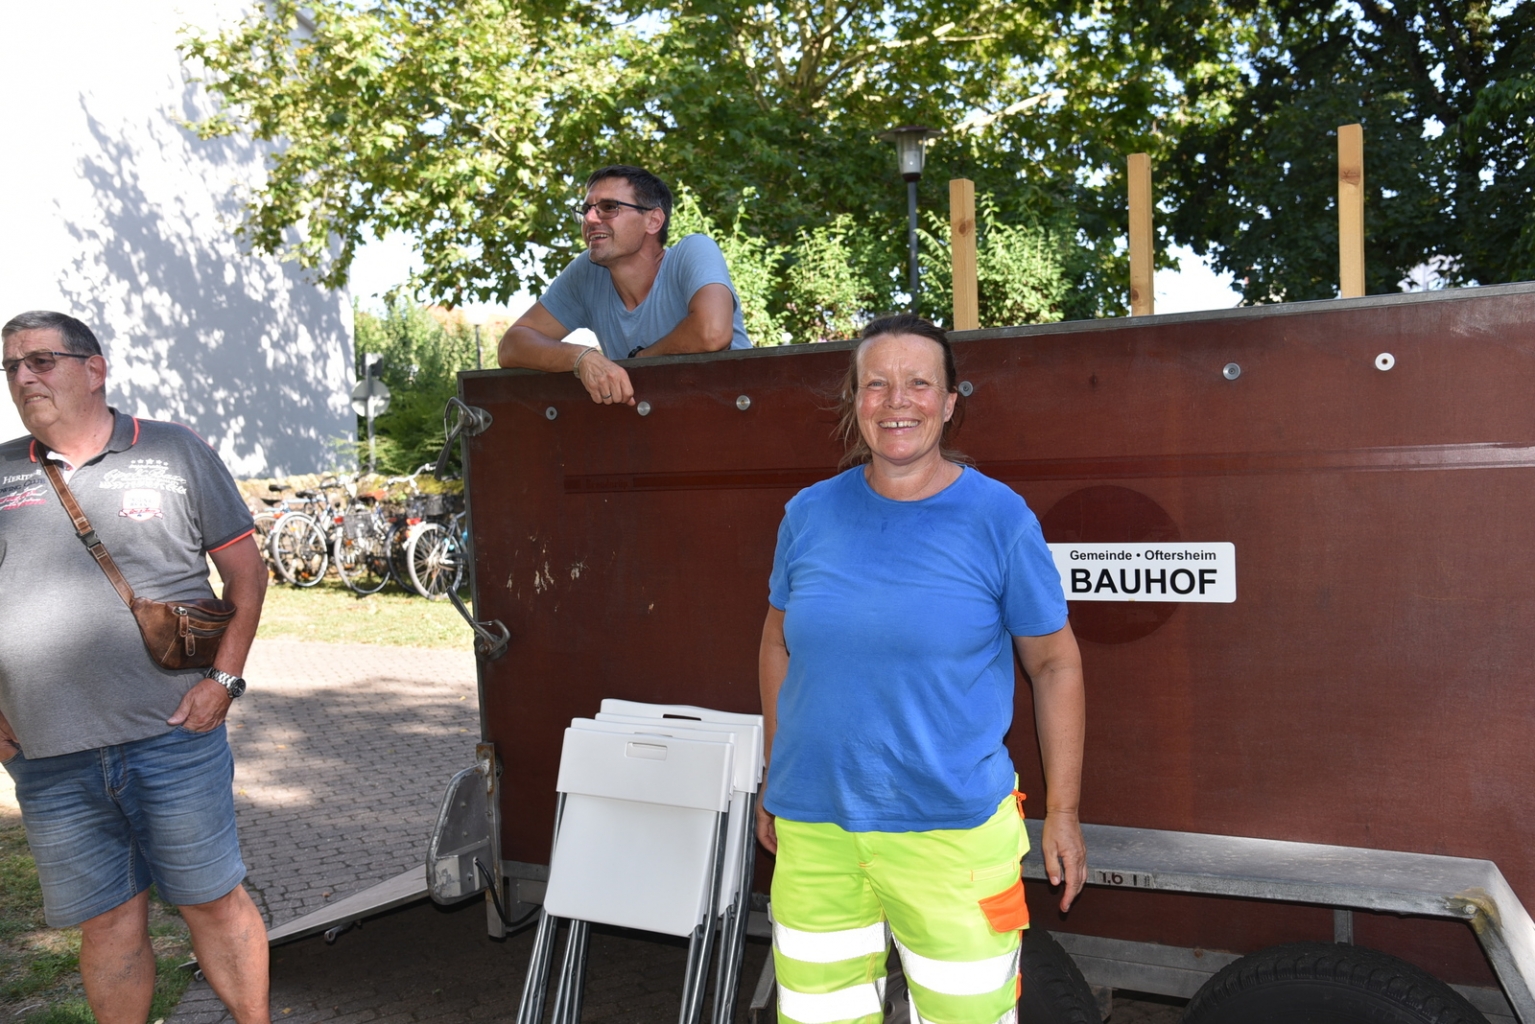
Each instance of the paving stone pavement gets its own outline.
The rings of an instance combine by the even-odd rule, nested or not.
[[[453,773],[472,763],[478,727],[473,656],[464,652],[266,640],[257,642],[247,667],[251,688],[229,717],[236,760],[236,804],[249,889],[270,925],[283,923],[422,864],[443,788]],[[285,1024],[495,1021],[514,1018],[531,947],[531,928],[500,942],[487,938],[483,903],[444,909],[425,903],[390,912],[328,945],[317,935],[272,950],[272,1019]],[[669,1024],[676,1019],[685,954],[682,941],[599,928],[593,930],[583,1021],[592,1024]],[[231,1019],[205,982],[194,982],[168,1024],[223,1024]],[[1177,1024],[1180,1008],[1116,998],[1111,1024]],[[765,942],[748,942],[737,1021],[746,1023],[745,1006],[768,950]]]
[[[246,668],[251,688],[232,710],[228,724],[236,762],[235,795],[242,850],[249,871],[247,885],[270,925],[281,924],[422,863],[445,785],[455,772],[472,764],[478,728],[474,657],[470,652],[265,640],[257,642]]]

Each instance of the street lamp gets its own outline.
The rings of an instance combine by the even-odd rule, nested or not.
[[[473,307],[464,309],[463,320],[474,327],[476,343],[476,368],[482,370],[481,327],[489,321],[489,312],[483,307]]]
[[[912,125],[896,128],[878,135],[881,140],[895,143],[900,173],[908,185],[909,255],[909,286],[912,313],[918,312],[918,297],[920,284],[919,271],[917,196],[917,182],[921,179],[925,156],[925,143],[928,138],[940,134],[939,130]]]

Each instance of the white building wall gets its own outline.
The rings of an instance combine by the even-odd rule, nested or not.
[[[108,354],[110,402],[125,413],[185,422],[204,437],[238,476],[313,472],[333,462],[333,441],[356,431],[347,395],[354,378],[350,305],[345,294],[313,287],[294,266],[246,254],[233,235],[241,217],[239,190],[261,176],[261,148],[241,140],[200,141],[179,123],[206,113],[208,101],[187,79],[177,53],[178,31],[189,22],[204,26],[243,14],[251,5],[230,0],[54,0],[48,3],[0,2],[0,37],[7,41],[0,63],[0,322],[28,309],[56,309],[76,315],[95,330]],[[0,402],[0,438],[25,433],[10,402]]]

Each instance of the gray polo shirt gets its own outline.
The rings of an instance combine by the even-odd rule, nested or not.
[[[26,436],[0,445],[0,705],[29,760],[153,737],[171,730],[166,721],[203,671],[162,669],[148,656],[133,616],[82,543],[37,460],[46,453],[41,444]],[[185,427],[115,413],[114,431],[105,451],[75,470],[67,483],[135,594],[162,601],[212,597],[205,555],[250,534],[253,520],[226,468],[208,445]]]
[[[730,288],[734,300],[732,350],[753,347],[745,332],[742,309],[721,250],[711,238],[702,234],[690,234],[665,251],[656,278],[645,300],[632,310],[627,309],[613,285],[610,271],[591,262],[586,252],[579,255],[550,284],[538,301],[568,332],[587,327],[596,334],[605,355],[612,359],[624,359],[634,347],[647,347],[671,332],[688,313],[688,305],[699,289],[716,282]]]

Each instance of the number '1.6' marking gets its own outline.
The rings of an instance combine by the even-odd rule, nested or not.
[[[1154,876],[1144,872],[1133,872],[1097,869],[1090,869],[1090,881],[1100,885],[1149,889],[1157,888]]]

